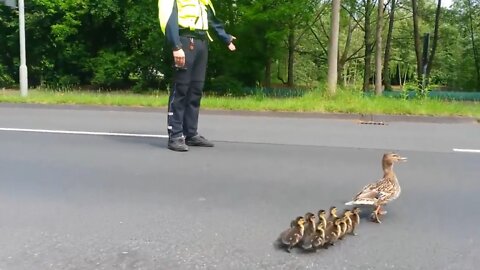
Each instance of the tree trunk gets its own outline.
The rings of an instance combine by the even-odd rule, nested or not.
[[[389,63],[390,59],[391,45],[393,33],[394,23],[394,19],[396,3],[397,0],[392,0],[389,21],[389,25],[386,43],[384,59],[383,72],[383,77],[385,88],[385,90],[392,90]]]
[[[339,33],[340,17],[340,0],[332,0],[331,30],[329,45],[328,54],[328,91],[331,95],[335,94],[337,85],[337,81],[338,77],[337,78],[338,50]]]
[[[376,51],[375,60],[376,58],[375,65],[376,70],[375,85],[375,89],[376,95],[382,95],[383,90],[382,87],[382,70],[383,72],[382,65],[382,43],[383,21],[383,12],[384,0],[378,0],[378,11],[376,31]]]
[[[290,88],[294,86],[294,63],[295,43],[295,31],[293,26],[290,26],[290,28],[288,36],[288,67],[287,84]]]
[[[418,5],[417,0],[412,0],[412,10],[413,26],[414,44],[416,57],[417,69],[417,81],[419,85],[421,85],[422,79],[422,63],[421,44],[419,31],[418,12]]]
[[[475,38],[474,28],[474,24],[472,16],[472,5],[471,0],[468,0],[468,4],[469,10],[468,9],[469,23],[469,27],[471,39],[472,47],[473,52],[477,78],[477,87],[479,87],[480,89],[480,61],[476,45]]]
[[[370,18],[371,12],[372,0],[366,0],[365,3],[365,24],[364,29],[365,33],[364,38],[365,45],[364,68],[364,72],[363,91],[368,91],[371,74],[371,60],[372,46],[370,42],[371,28],[370,24],[371,16]]]
[[[397,64],[397,72],[398,76],[399,84],[401,88],[401,90],[403,90],[402,77],[401,68],[400,64]]]
[[[428,82],[430,74],[433,64],[434,58],[436,51],[439,34],[438,35],[439,29],[439,24],[441,12],[441,0],[438,0],[438,1],[435,18],[434,33],[431,52],[429,57],[427,66],[426,75],[427,82]]]
[[[338,81],[342,81],[343,71],[344,68],[348,58],[348,54],[352,38],[353,31],[354,29],[351,16],[350,18],[349,16],[349,23],[347,37],[344,49],[340,57],[337,70],[338,74]]]

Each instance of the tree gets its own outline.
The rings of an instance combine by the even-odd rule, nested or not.
[[[392,41],[395,17],[395,13],[396,1],[398,0],[392,0],[391,3],[389,18],[389,22],[388,31],[385,48],[384,60],[383,69],[383,76],[385,88],[387,90],[391,90],[392,86],[391,87],[390,68],[390,61]]]
[[[332,0],[331,30],[328,54],[328,92],[331,94],[335,94],[337,85],[337,75],[338,53],[339,27],[340,23],[340,0]]]
[[[140,90],[152,88],[167,89],[169,80],[161,80],[163,74],[167,79],[171,70],[168,60],[172,53],[164,45],[164,37],[159,30],[157,0],[28,0],[27,4],[26,25],[29,78],[31,85],[57,88],[84,85],[88,87],[111,89],[124,88]],[[338,61],[329,66],[337,65],[337,79],[346,84],[352,82],[363,82],[363,89],[367,90],[374,77],[377,87],[381,78],[387,90],[393,84],[415,81],[422,75],[421,34],[431,32],[431,46],[428,61],[428,77],[431,84],[440,85],[456,89],[480,89],[480,24],[480,0],[456,0],[451,8],[439,8],[441,2],[437,0],[396,0],[387,5],[390,17],[385,30],[386,42],[375,41],[376,32],[373,28],[382,18],[373,13],[378,6],[375,0],[343,0],[341,4],[337,55]],[[237,37],[235,54],[224,54],[225,47],[214,35],[209,47],[210,51],[206,90],[217,89],[240,89],[234,94],[244,94],[241,86],[253,87],[257,85],[275,88],[278,82],[295,87],[300,85],[312,87],[328,80],[328,54],[330,43],[336,39],[331,34],[330,0],[226,0],[215,2],[215,8],[220,19],[224,21],[227,31]],[[18,84],[18,13],[0,3],[0,81],[4,86]],[[383,79],[378,73],[378,62],[379,46],[384,46]],[[373,76],[373,58],[377,67],[377,74]],[[330,53],[330,62],[336,59]]]
[[[381,95],[383,91],[382,86],[382,71],[383,73],[382,64],[382,43],[383,21],[383,10],[384,6],[383,4],[383,0],[378,0],[377,26],[376,27],[376,45],[375,66],[376,70],[375,85],[375,91],[377,95]]]
[[[15,60],[19,58],[18,44],[18,21],[11,18],[18,18],[14,13],[12,9],[6,6],[0,5],[0,51],[2,52],[0,55],[0,87],[4,87],[12,85],[16,81],[12,78],[18,78],[18,68],[14,68],[14,64]]]
[[[287,50],[288,54],[287,71],[287,85],[291,87],[294,86],[294,74],[295,52],[301,38],[296,37],[296,30],[306,28],[310,24],[313,17],[317,1],[307,0],[287,0],[279,1],[275,1],[277,7],[274,9],[282,13],[281,14],[277,14],[276,19],[283,23],[287,31]],[[277,6],[281,4],[281,8]]]
[[[437,5],[435,16],[434,34],[433,38],[432,47],[428,58],[426,63],[422,63],[422,58],[420,37],[419,28],[419,13],[418,4],[417,0],[412,0],[412,10],[414,31],[414,42],[415,50],[417,61],[417,79],[419,83],[419,86],[423,87],[421,83],[422,79],[423,70],[423,66],[426,65],[427,67],[425,76],[427,84],[431,72],[437,47],[438,40],[439,36],[439,25],[441,13],[441,0],[438,0]]]
[[[356,59],[363,58],[363,56],[357,54],[363,49],[364,45],[360,38],[358,40],[358,35],[354,35],[359,31],[355,31],[359,28],[362,28],[361,21],[363,17],[359,15],[357,1],[355,0],[350,0],[348,1],[344,1],[342,5],[342,9],[348,13],[347,25],[341,25],[340,29],[346,29],[346,33],[344,32],[340,32],[340,35],[346,35],[344,46],[342,51],[339,56],[338,69],[338,80],[347,83],[347,77],[349,77],[349,72],[352,71],[352,68],[348,69],[347,63],[351,61]],[[346,66],[347,68],[346,73],[344,70]],[[354,72],[355,75],[355,68],[353,68]],[[356,47],[356,49],[351,49]],[[352,79],[350,77],[350,82]]]
[[[477,87],[479,87],[480,89],[480,57],[476,43],[474,27],[473,11],[473,7],[472,0],[467,0],[467,4],[468,12],[467,10],[468,22],[468,26],[470,34],[470,38],[472,46],[473,55],[474,59],[476,72],[477,82]]]
[[[429,79],[433,64],[435,57],[435,53],[436,53],[439,36],[439,26],[441,11],[442,7],[441,6],[441,0],[438,0],[435,18],[434,29],[434,34],[431,51],[428,60],[426,74],[427,81]]]
[[[421,49],[421,45],[419,29],[419,17],[418,4],[417,0],[412,0],[412,11],[413,27],[414,47],[416,58],[417,83],[421,82],[422,67],[422,63],[421,56],[422,58]]]
[[[365,46],[364,63],[364,70],[363,87],[363,91],[368,91],[370,82],[371,72],[371,57],[372,53],[373,45],[370,40],[371,34],[371,14],[373,7],[372,0],[363,0],[364,5],[365,9],[364,20],[364,42]]]
[[[270,0],[254,1],[248,1],[239,2],[240,6],[239,8],[242,20],[237,29],[237,35],[240,35],[238,42],[239,53],[242,48],[249,48],[243,52],[241,59],[243,64],[236,67],[236,73],[238,77],[242,78],[242,82],[248,85],[254,85],[262,81],[264,86],[270,87],[271,83],[271,67],[273,59],[280,57],[282,55],[283,41],[285,35],[285,30],[276,18],[276,12],[274,3]]]

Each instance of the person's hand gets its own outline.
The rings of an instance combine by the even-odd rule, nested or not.
[[[228,44],[228,49],[231,51],[235,51],[236,49],[236,48],[233,42],[236,38],[237,37],[232,36],[231,42]]]
[[[184,53],[183,49],[181,49],[173,51],[173,55],[174,59],[175,67],[182,68],[185,66],[185,51]]]

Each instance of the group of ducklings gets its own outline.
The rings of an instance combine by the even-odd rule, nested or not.
[[[317,251],[316,250],[321,247],[326,248],[333,245],[339,240],[343,239],[347,234],[356,235],[355,230],[360,222],[360,210],[357,206],[352,209],[345,209],[341,217],[337,213],[337,208],[333,205],[329,210],[329,214],[328,218],[325,210],[319,210],[317,215],[318,219],[317,221],[315,214],[310,212],[306,213],[304,217],[299,216],[290,223],[290,228],[281,233],[280,238],[281,243],[286,247],[287,252],[290,252],[293,247],[300,246],[305,250]]]
[[[341,217],[337,216],[337,208],[333,206],[330,209],[328,219],[324,210],[318,212],[318,221],[313,213],[308,213],[303,217],[300,216],[291,222],[290,228],[284,231],[280,236],[281,243],[286,246],[288,252],[297,245],[301,245],[303,249],[310,250],[316,250],[320,247],[328,248],[329,245],[334,245],[336,241],[343,239],[345,235],[350,234],[355,235],[355,229],[358,225],[360,221],[360,210],[357,206],[350,210],[346,209]],[[397,177],[393,170],[394,163],[407,161],[407,158],[392,152],[384,154],[382,158],[382,165],[383,177],[379,180],[373,183],[367,185],[358,193],[354,197],[351,201],[345,203],[345,205],[365,206],[374,206],[375,208],[371,216],[372,220],[377,223],[381,223],[379,217],[387,213],[381,207],[398,198],[401,192],[401,188]]]

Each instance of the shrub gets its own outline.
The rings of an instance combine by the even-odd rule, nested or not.
[[[216,94],[223,95],[240,96],[244,96],[245,94],[242,89],[242,83],[236,79],[230,76],[224,75],[212,79],[206,87],[207,91],[210,91]]]
[[[0,87],[7,87],[13,85],[15,82],[10,75],[6,72],[6,68],[2,65],[0,63]]]
[[[97,86],[106,87],[122,87],[127,83],[131,68],[130,58],[125,52],[121,52],[101,51],[98,57],[92,59],[90,63],[90,67],[93,72],[93,76],[92,83]]]

